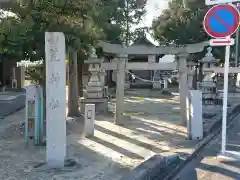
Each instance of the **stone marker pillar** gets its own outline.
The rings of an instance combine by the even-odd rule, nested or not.
[[[187,73],[187,60],[188,54],[181,54],[179,55],[178,55],[179,73],[179,84],[180,102],[180,110],[181,120],[183,125],[187,125],[187,119],[188,121],[186,105],[188,96],[188,90]]]
[[[85,119],[84,126],[84,133],[85,137],[89,137],[94,136],[94,129],[95,113],[95,104],[86,104],[85,106],[84,121]]]
[[[203,137],[203,126],[202,109],[202,92],[199,90],[190,90],[189,93],[189,112],[189,116],[190,120],[188,124],[189,132],[189,139],[196,140],[201,140]]]
[[[168,78],[164,78],[164,89],[167,89],[168,87]]]
[[[121,54],[118,56],[117,73],[117,79],[116,100],[116,109],[115,116],[114,120],[115,124],[122,124],[123,115],[124,109],[123,110],[124,102],[124,92],[125,70],[125,66],[128,56],[127,54]]]
[[[54,168],[59,168],[64,167],[64,163],[66,155],[66,58],[65,51],[66,53],[65,44],[65,38],[63,33],[57,32],[45,32],[45,42],[46,64],[46,120],[47,124],[46,133],[46,156],[47,166]]]

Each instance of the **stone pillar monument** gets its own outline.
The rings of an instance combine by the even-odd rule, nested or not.
[[[164,89],[166,90],[168,87],[168,77],[164,77],[163,80],[164,78]]]
[[[86,104],[95,104],[96,110],[96,112],[106,112],[108,108],[108,103],[107,98],[103,97],[103,89],[104,87],[103,82],[100,81],[103,80],[103,73],[99,74],[101,71],[101,66],[100,68],[101,63],[100,58],[99,60],[97,56],[95,53],[95,48],[94,50],[93,48],[92,53],[88,60],[87,60],[83,62],[89,64],[89,72],[91,73],[89,81],[87,85],[84,93],[84,97],[81,97],[79,100],[80,108],[80,112],[83,113],[84,113]],[[99,79],[99,75],[101,79],[102,78],[101,80]]]

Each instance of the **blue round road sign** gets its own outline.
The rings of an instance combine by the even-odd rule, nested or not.
[[[204,29],[208,35],[214,38],[223,38],[229,36],[230,36],[238,29],[240,18],[238,9],[235,6],[227,4],[223,4],[225,5],[217,5],[211,8],[206,14],[204,18],[203,25]]]

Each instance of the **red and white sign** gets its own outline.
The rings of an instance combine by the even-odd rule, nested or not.
[[[211,5],[222,4],[227,3],[240,2],[240,0],[205,0],[205,4],[207,5]]]
[[[229,46],[234,44],[234,39],[230,38],[227,38],[223,39],[211,39],[210,42],[210,46],[225,46],[229,45]]]
[[[211,8],[206,14],[203,21],[203,27],[206,33],[210,36],[214,38],[225,38],[228,36],[230,36],[235,33],[239,26],[240,19],[240,15],[238,10],[234,5],[226,4],[220,4],[222,5],[217,5]]]

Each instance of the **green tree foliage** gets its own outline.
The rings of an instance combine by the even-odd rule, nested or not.
[[[176,44],[180,45],[190,43],[194,43],[203,41],[208,39],[207,35],[204,31],[202,25],[202,21],[207,10],[208,9],[204,6],[201,7],[200,5],[193,6],[194,3],[192,1],[190,8],[183,8],[182,1],[178,0],[172,0],[169,4],[169,8],[163,11],[161,15],[153,21],[152,26],[154,38],[160,42],[158,43],[165,44]]]
[[[57,1],[48,0],[34,1],[18,0],[10,5],[4,10],[12,12],[16,16],[9,17],[11,16],[4,17],[0,23],[1,32],[0,30],[1,54],[0,52],[1,59],[17,58],[18,61],[29,57],[32,60],[39,59],[44,57],[44,31],[50,31],[64,32],[66,37],[67,47],[70,47],[80,52],[80,56],[85,56],[87,55],[90,46],[95,44],[99,40],[106,40],[115,43],[120,43],[126,39],[127,29],[126,23],[127,21],[130,27],[139,23],[142,17],[145,12],[144,7],[146,2],[141,0],[139,6],[139,1],[131,0],[126,1],[122,0],[72,0],[68,1],[62,0],[55,0]],[[129,36],[130,38],[132,34],[131,31]],[[82,57],[81,59],[87,58],[86,57]]]
[[[172,44],[181,45],[201,42],[204,41],[211,39],[206,33],[203,28],[202,22],[206,13],[210,7],[209,6],[205,6],[204,1],[188,0],[188,5],[186,9],[183,5],[182,0],[171,0],[169,3],[169,7],[165,10],[153,21],[152,25],[153,35],[156,40],[161,44]],[[224,59],[224,51],[222,47],[218,47],[213,49],[213,53],[217,59],[218,58],[222,60]],[[195,61],[197,61],[203,57],[206,51],[200,53],[192,54],[189,58]]]
[[[138,25],[140,22],[141,24],[142,19],[146,12],[145,6],[147,1],[145,0],[118,0],[118,4],[114,15],[114,20],[112,21],[121,26],[123,31],[122,32],[121,37],[122,43],[126,44],[127,45],[136,38],[135,33],[136,35],[136,31],[134,29],[133,31],[133,26]],[[136,30],[139,31],[138,29]]]
[[[65,32],[67,46],[79,50],[81,50],[83,54],[89,47],[89,46],[94,44],[98,39],[102,39],[104,35],[103,30],[99,25],[100,16],[103,9],[102,3],[94,0],[79,1],[77,0],[68,1],[64,4],[58,5],[60,4],[53,5],[51,0],[45,0],[41,1],[35,1],[23,7],[19,2],[14,3],[9,10],[17,16],[11,17],[6,17],[0,24],[2,30],[0,34],[0,39],[8,50],[13,49],[23,58],[27,56],[32,57],[44,57],[44,35],[45,31],[50,31]]]

